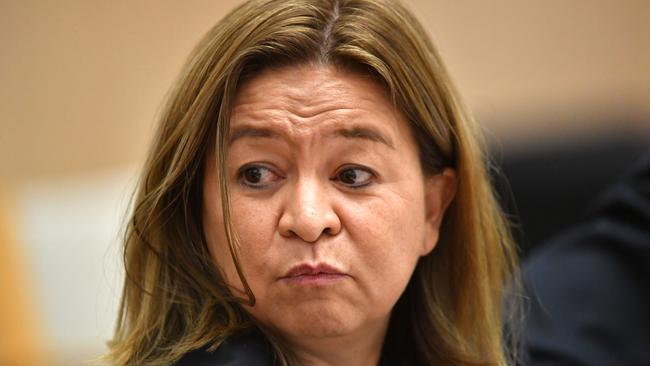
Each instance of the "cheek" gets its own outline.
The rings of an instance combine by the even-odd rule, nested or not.
[[[203,227],[206,238],[208,249],[214,263],[224,279],[228,284],[238,289],[243,291],[243,287],[240,280],[231,255],[225,232],[221,203],[221,196],[217,181],[214,174],[206,174],[203,191]],[[230,216],[234,216],[232,212]]]
[[[244,198],[240,198],[232,200],[232,222],[240,240],[239,252],[241,253],[240,258],[242,262],[250,273],[263,273],[266,266],[260,265],[265,263],[271,253],[273,240],[276,231],[277,217],[275,206],[272,202],[261,203],[257,201]]]
[[[388,190],[382,195],[378,196],[370,201],[350,206],[345,211],[345,221],[349,223],[346,227],[352,240],[359,247],[357,252],[360,276],[366,276],[364,284],[371,296],[386,297],[386,301],[396,301],[408,282],[419,258],[424,237],[424,206],[423,199],[418,199],[419,195],[417,187]],[[412,192],[409,194],[402,194],[397,192]]]
[[[231,197],[231,220],[240,244],[238,248],[239,262],[245,273],[250,286],[256,292],[263,290],[256,281],[267,274],[266,262],[270,257],[270,253],[272,238],[274,234],[274,224],[276,216],[271,204],[265,205],[239,197]],[[243,292],[243,286],[240,280],[230,253],[223,224],[220,199],[213,194],[206,195],[206,200],[204,214],[204,226],[210,252],[214,261],[222,272],[227,282]]]

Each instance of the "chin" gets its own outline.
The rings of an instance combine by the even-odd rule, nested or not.
[[[363,313],[359,313],[358,310],[332,305],[318,304],[308,303],[283,314],[278,314],[275,326],[282,332],[292,337],[334,337],[347,335],[352,333],[363,325]]]
[[[333,337],[346,335],[354,332],[359,325],[349,319],[349,317],[340,315],[336,316],[329,316],[317,315],[308,320],[304,319],[299,322],[295,322],[293,328],[293,332],[296,336],[313,337]]]

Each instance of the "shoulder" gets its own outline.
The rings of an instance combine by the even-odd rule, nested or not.
[[[274,354],[270,345],[261,334],[255,333],[230,338],[225,341],[213,352],[209,352],[205,349],[199,349],[189,353],[184,356],[172,366],[268,366],[274,365]]]

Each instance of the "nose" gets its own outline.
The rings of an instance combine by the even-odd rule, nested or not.
[[[341,222],[339,217],[332,206],[331,197],[326,188],[314,180],[304,179],[296,184],[287,196],[285,205],[278,224],[278,229],[280,234],[285,237],[297,236],[306,242],[314,243],[324,234],[330,236],[338,234],[341,229]]]

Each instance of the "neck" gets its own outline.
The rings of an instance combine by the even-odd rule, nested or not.
[[[383,320],[375,324],[372,324],[362,329],[351,334],[317,337],[318,336],[296,337],[288,340],[290,345],[294,351],[299,360],[301,365],[316,366],[377,366],[380,360],[382,348],[388,325],[388,320]]]

